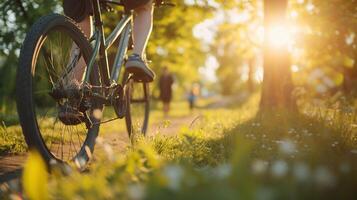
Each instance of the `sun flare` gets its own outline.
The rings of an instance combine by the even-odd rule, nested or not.
[[[283,47],[288,45],[288,44],[292,39],[292,35],[290,29],[288,25],[284,25],[278,24],[280,25],[272,25],[268,27],[268,30],[266,30],[267,35],[266,38],[269,45],[270,46],[278,48]]]

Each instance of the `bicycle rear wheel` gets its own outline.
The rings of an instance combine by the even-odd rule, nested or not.
[[[29,147],[37,149],[48,164],[53,160],[63,163],[71,161],[75,161],[80,167],[84,167],[91,155],[94,149],[95,140],[98,134],[100,119],[93,117],[94,110],[102,109],[102,105],[97,105],[86,98],[80,93],[79,86],[76,82],[82,82],[75,77],[82,76],[86,67],[89,62],[92,51],[90,45],[80,29],[75,24],[72,20],[67,17],[56,14],[52,14],[41,18],[35,23],[27,35],[20,53],[20,57],[16,83],[17,99],[17,104],[20,121],[25,139]],[[68,106],[64,109],[76,109],[81,111],[77,113],[84,115],[75,120],[69,121],[59,117],[64,108],[64,104]],[[96,65],[91,74],[90,80],[91,85],[100,86],[99,73]],[[53,91],[63,95],[55,95]],[[92,125],[88,123],[91,119]]]
[[[136,82],[131,78],[127,81],[125,92],[127,105],[125,118],[126,122],[127,131],[131,139],[136,135],[141,135],[146,136],[148,126],[150,106],[149,91],[149,84],[141,82]]]

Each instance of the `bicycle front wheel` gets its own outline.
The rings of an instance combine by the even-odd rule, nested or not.
[[[78,76],[82,77],[92,53],[91,47],[83,33],[72,20],[67,17],[57,14],[52,14],[41,18],[35,23],[27,35],[20,53],[20,57],[16,83],[18,113],[24,136],[29,147],[37,149],[48,164],[53,160],[63,163],[74,161],[82,167],[84,167],[93,151],[95,142],[99,129],[99,118],[92,117],[95,109],[101,109],[101,105],[96,106],[82,95],[79,88],[81,80]],[[91,74],[90,81],[90,85],[100,86],[99,76],[97,66],[95,66]],[[65,116],[69,113],[67,109],[74,109],[78,115],[74,115],[70,120]],[[91,124],[87,123],[90,119]],[[53,91],[57,91],[55,95]]]

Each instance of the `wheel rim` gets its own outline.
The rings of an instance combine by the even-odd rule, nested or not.
[[[78,47],[79,41],[74,37],[73,33],[63,28],[53,28],[46,32],[39,44],[39,49],[36,53],[32,70],[32,99],[36,121],[40,136],[45,147],[54,159],[66,162],[70,161],[82,154],[84,149],[82,147],[86,140],[88,130],[84,122],[76,125],[66,125],[58,118],[59,106],[59,102],[69,101],[70,98],[55,99],[49,95],[53,88],[59,85],[74,79],[69,77],[75,74],[73,67],[78,62],[88,63],[88,55],[83,51],[79,50],[76,60],[73,55],[71,59],[71,53],[76,45]]]

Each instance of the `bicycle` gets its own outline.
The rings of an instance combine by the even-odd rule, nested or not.
[[[86,166],[93,151],[100,124],[120,118],[125,118],[127,132],[131,138],[136,132],[145,136],[148,125],[150,101],[148,83],[134,81],[131,74],[127,73],[123,68],[131,36],[133,12],[125,8],[121,19],[107,38],[104,34],[101,6],[107,7],[111,5],[124,6],[121,1],[107,0],[93,0],[94,35],[88,40],[75,22],[68,17],[58,14],[51,14],[40,18],[31,28],[26,37],[20,52],[19,64],[16,81],[17,105],[20,122],[26,142],[29,147],[38,150],[47,163],[54,162],[64,164],[74,160],[81,168]],[[82,79],[83,83],[80,88],[70,88],[64,87],[65,80],[69,80],[68,76],[75,70],[75,66],[81,62],[86,66]],[[64,109],[62,105],[66,105],[65,109],[76,109],[82,114],[75,120],[67,120],[59,117],[60,109]],[[112,68],[109,68],[107,50],[119,38],[119,44]],[[113,106],[117,117],[104,121],[100,121],[105,106]],[[99,54],[99,66],[96,60]],[[76,50],[76,54],[72,53]]]

